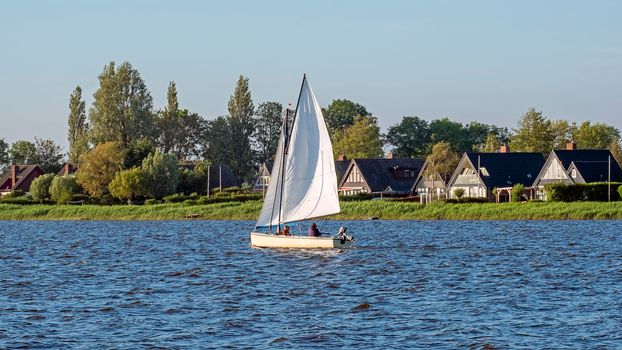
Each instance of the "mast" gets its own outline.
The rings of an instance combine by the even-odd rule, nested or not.
[[[283,131],[284,129],[284,138],[283,151],[281,160],[281,164],[279,178],[277,178],[277,181],[280,181],[279,192],[279,200],[278,219],[278,223],[277,230],[280,230],[281,220],[282,204],[283,190],[283,186],[285,166],[285,155],[287,154],[288,140],[288,133],[289,135],[288,126],[288,122],[289,108],[286,108],[286,114],[284,120]],[[275,191],[275,200],[277,194]],[[272,216],[271,219],[272,222]]]
[[[282,201],[283,197],[284,187],[285,161],[286,156],[288,153],[289,144],[290,136],[290,131],[288,127],[288,119],[289,107],[286,112],[285,125],[285,137],[284,142],[282,162],[281,171],[281,179],[279,204],[278,221],[278,227],[280,228],[281,223],[282,205]],[[303,78],[297,101],[292,123],[292,131],[297,118],[299,105],[306,78],[306,74],[303,74]]]

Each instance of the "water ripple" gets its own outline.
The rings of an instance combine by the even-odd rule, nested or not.
[[[357,237],[357,247],[348,250],[312,251],[250,249],[247,234],[253,223],[242,221],[138,222],[7,222],[0,225],[0,348],[134,349],[257,348],[446,348],[489,349],[514,348],[619,348],[622,343],[622,222],[614,221],[473,222],[469,221],[365,221],[345,223]],[[343,222],[320,222],[323,230],[336,231]]]

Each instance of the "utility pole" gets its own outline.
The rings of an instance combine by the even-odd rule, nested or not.
[[[210,196],[210,174],[211,162],[208,163],[207,174],[207,198],[211,197]]]

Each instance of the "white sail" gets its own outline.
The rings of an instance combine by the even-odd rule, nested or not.
[[[280,204],[281,198],[280,194],[281,190],[281,171],[283,158],[284,138],[284,128],[282,128],[277,149],[277,151],[270,175],[270,181],[266,192],[264,198],[262,209],[256,223],[256,227],[264,227],[274,225],[278,225]]]
[[[274,182],[278,176],[278,159],[282,149],[279,149],[271,175],[272,177],[260,216],[257,222],[257,226],[263,226],[278,225],[280,208],[280,222],[285,223],[298,221],[335,214],[340,212],[337,188],[337,183],[332,146],[326,125],[319,105],[306,79],[304,79],[296,113],[290,136],[284,163],[282,198],[279,203],[279,197],[281,178]],[[282,147],[283,139],[278,143]],[[270,192],[273,198],[268,198]]]

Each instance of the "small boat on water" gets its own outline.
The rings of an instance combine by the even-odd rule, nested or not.
[[[342,227],[335,236],[301,236],[276,234],[286,225],[336,214],[340,211],[333,151],[328,131],[319,105],[304,75],[298,101],[290,123],[289,109],[285,114],[273,167],[271,172],[272,178],[265,194],[262,208],[254,229],[250,234],[251,245],[255,247],[270,248],[342,248],[351,245],[354,239],[346,234],[346,229]]]

